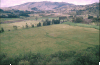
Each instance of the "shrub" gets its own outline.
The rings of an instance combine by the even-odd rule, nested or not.
[[[43,22],[43,26],[46,26],[47,24],[47,22]]]
[[[67,18],[66,16],[61,16],[63,17],[59,17],[59,20],[63,20]]]
[[[26,22],[26,28],[28,28],[28,24]]]
[[[83,17],[75,17],[77,18],[73,18],[73,22],[78,23],[83,22]]]
[[[73,16],[69,16],[69,18],[73,18]]]
[[[1,33],[2,33],[1,29],[0,32]]]
[[[17,26],[13,26],[14,30],[17,30]]]
[[[30,16],[26,13],[22,12],[18,14],[20,15],[18,16],[23,16],[28,17]]]
[[[60,24],[60,20],[54,20],[53,18],[52,23],[53,24]]]
[[[1,28],[0,33],[4,32],[4,30],[5,29]]]
[[[44,24],[48,25],[51,25],[51,20],[50,22],[47,18],[45,21],[46,23]]]
[[[10,31],[9,29],[8,31]]]
[[[30,63],[29,62],[25,60],[21,60],[18,64],[19,65],[30,65]]]
[[[41,25],[40,21],[37,25],[37,27],[40,27]]]
[[[47,25],[50,25],[51,23],[51,21],[47,21]]]
[[[84,65],[98,65],[99,59],[99,57],[96,57],[96,56],[89,53],[85,53],[87,54],[78,54],[75,58],[74,64],[77,65],[81,65],[79,64]]]
[[[93,16],[88,16],[88,19],[93,19]]]
[[[89,47],[86,49],[78,51],[69,51],[71,52],[65,51],[61,51],[57,52],[54,54],[48,55],[44,55],[39,53],[35,54],[37,53],[33,53],[29,52],[23,55],[20,54],[19,56],[14,56],[13,58],[11,57],[7,57],[7,55],[3,53],[0,53],[0,65],[10,65],[8,64],[17,65],[98,65],[99,60],[100,60],[99,56],[100,56],[99,48],[100,44],[98,47],[98,45],[94,47]]]
[[[1,28],[1,31],[4,32],[4,30],[5,29]]]
[[[33,29],[34,25],[34,24],[31,25]]]
[[[13,14],[8,14],[8,18],[18,18],[20,16],[15,14],[11,13]]]

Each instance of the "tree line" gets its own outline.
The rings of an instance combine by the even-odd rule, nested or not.
[[[26,11],[28,10],[24,11],[16,10],[12,9],[12,10],[5,11],[1,9],[0,8],[0,13],[3,13],[1,14],[0,14],[0,18],[19,18],[21,16],[29,17],[29,15],[27,15],[35,12],[31,11]]]

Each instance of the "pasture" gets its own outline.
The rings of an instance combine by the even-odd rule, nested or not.
[[[54,19],[58,19],[58,17],[38,17],[37,21],[36,18],[35,20],[36,16],[32,17],[28,17],[14,18],[1,18],[1,22],[3,22],[3,24],[0,24],[0,28],[3,27],[5,31],[11,30],[15,30],[13,28],[13,26],[17,26],[18,30],[19,29],[25,28],[26,22],[30,28],[32,23],[33,24],[35,25],[33,26],[37,26],[37,25],[40,21],[42,25],[43,22],[41,21],[44,20],[45,22],[45,19],[49,19],[50,20]],[[7,23],[8,22],[10,23]]]
[[[76,26],[72,26],[65,24],[59,24],[55,25],[45,26],[40,27],[25,29],[21,29],[17,30],[7,31],[3,33],[0,34],[1,35],[0,37],[1,43],[0,41],[1,53],[7,53],[8,56],[12,56],[22,54],[24,54],[31,51],[33,53],[38,53],[45,54],[49,55],[59,51],[76,51],[80,50],[85,49],[88,47],[94,47],[95,45],[99,45],[99,30],[92,28],[88,28]],[[2,25],[6,25],[8,24],[4,24]],[[21,22],[19,23],[24,23],[22,22]],[[15,24],[13,23],[12,23],[10,24]]]
[[[8,19],[4,18],[7,22],[9,21],[13,23],[8,23],[0,24],[1,29],[2,27],[4,28],[4,32],[0,33],[0,59],[1,64],[0,65],[5,65],[9,64],[16,65],[24,65],[22,64],[31,65],[87,65],[85,64],[89,65],[94,64],[92,65],[97,65],[99,61],[99,26],[94,25],[86,24],[79,23],[65,22],[62,24],[54,24],[47,26],[43,26],[43,23],[42,20],[44,20],[48,18],[50,20],[54,19],[58,19],[58,17],[38,17],[38,20],[35,19],[35,17],[25,17],[27,18],[22,18],[20,21],[20,18],[16,18]],[[40,21],[42,25],[42,26],[38,27],[37,26],[37,25]],[[17,30],[14,29],[13,26],[17,26]],[[33,23],[35,27],[32,28],[31,26]],[[25,27],[25,26],[27,22],[28,28]],[[90,62],[87,61],[90,60]],[[80,59],[82,60],[79,60]]]

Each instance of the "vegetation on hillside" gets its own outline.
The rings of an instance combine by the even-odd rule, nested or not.
[[[76,51],[68,51],[70,52],[65,51],[61,52],[63,51],[60,51],[50,55],[46,55],[39,53],[31,53],[31,51],[23,55],[21,54],[18,56],[11,57],[7,57],[7,55],[3,53],[1,54],[0,55],[0,65],[10,65],[8,64],[17,65],[98,65],[99,63],[100,58],[98,57],[100,57],[99,46],[94,46],[96,47],[88,47],[87,49],[78,51],[74,52]]]
[[[65,24],[69,24],[67,25],[77,26],[89,28],[94,28],[100,30],[100,27],[96,25],[92,25],[79,23],[67,22],[62,23]]]
[[[100,45],[98,44],[99,42],[99,34],[100,26],[99,28],[100,22],[100,16],[98,16],[98,11],[99,13],[100,7],[98,6],[100,3],[96,3],[89,5],[75,5],[67,3],[49,2],[41,2],[39,3],[43,3],[41,7],[37,2],[37,6],[34,5],[35,3],[35,2],[33,3],[26,3],[22,5],[16,6],[18,9],[24,6],[25,4],[26,9],[22,11],[23,10],[15,10],[11,8],[10,6],[11,10],[6,10],[0,9],[0,33],[0,50],[1,48],[0,57],[0,65],[10,65],[8,64],[15,65],[98,65],[98,63],[100,60],[100,54],[99,49]],[[34,7],[28,6],[29,4],[34,6]],[[54,7],[51,6],[53,5]],[[47,7],[50,6],[49,8]],[[44,10],[47,9],[46,11]]]

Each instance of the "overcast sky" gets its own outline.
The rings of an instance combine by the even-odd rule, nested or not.
[[[0,7],[6,7],[13,6],[21,4],[28,2],[36,2],[45,1],[58,2],[63,2],[72,3],[78,5],[84,5],[93,3],[98,2],[100,1],[98,0],[0,0],[1,2],[0,3]]]

